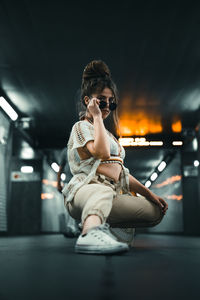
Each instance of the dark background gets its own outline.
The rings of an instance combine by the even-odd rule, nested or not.
[[[200,42],[199,38],[200,20],[199,16],[200,6],[199,1],[97,1],[76,1],[0,0],[0,94],[17,110],[19,117],[17,121],[9,123],[9,145],[2,147],[2,161],[6,152],[10,164],[5,165],[7,178],[10,178],[9,170],[18,172],[20,164],[32,162],[34,166],[40,165],[40,177],[31,186],[35,198],[39,197],[40,181],[48,175],[47,169],[54,161],[59,164],[61,151],[67,144],[72,125],[78,120],[77,104],[79,100],[82,72],[87,63],[94,59],[101,59],[107,63],[119,90],[120,99],[119,108],[119,118],[123,136],[144,137],[148,140],[163,140],[163,147],[127,147],[125,163],[132,175],[144,184],[155,170],[161,161],[166,158],[169,166],[163,176],[170,178],[177,174],[181,176],[179,195],[183,196],[179,204],[185,201],[186,220],[190,220],[190,212],[195,211],[197,221],[199,217],[199,174],[194,169],[193,160],[198,159],[199,153],[193,144],[199,140],[200,105]],[[41,211],[41,207],[49,207],[45,205],[35,205],[35,219],[38,226],[45,225],[36,217]],[[17,182],[8,183],[10,199],[17,196],[13,192]],[[182,230],[182,218],[177,226],[171,225],[171,231]],[[179,147],[171,146],[174,140],[183,140],[183,146]],[[168,194],[173,195],[176,190],[176,185],[169,185]],[[184,165],[190,168],[189,178],[184,178]],[[105,122],[107,127],[112,130],[113,126],[110,119]],[[197,187],[189,192],[190,180]],[[189,198],[193,195],[194,205],[190,205]],[[55,207],[53,200],[47,199],[52,205],[52,212]],[[20,187],[15,190],[22,194],[18,199],[24,195]],[[170,204],[179,200],[165,199]],[[27,209],[29,204],[38,200],[26,201]],[[161,197],[167,195],[159,189]],[[176,155],[179,163],[173,163]],[[53,199],[57,199],[56,187]],[[1,109],[2,117],[7,117]],[[113,132],[117,138],[119,133]],[[181,207],[179,212],[183,218]],[[11,211],[15,211],[11,204]],[[60,211],[59,205],[56,212]],[[47,163],[45,168],[44,159]],[[159,182],[159,177],[155,182]]]

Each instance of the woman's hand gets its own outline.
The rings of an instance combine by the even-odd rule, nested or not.
[[[153,202],[157,204],[161,209],[164,214],[165,214],[168,208],[168,205],[164,199],[158,196],[151,191],[142,184],[134,177],[130,174],[129,175],[129,187],[131,192],[139,193],[141,195],[147,198],[148,200]]]
[[[159,206],[160,206],[161,210],[162,210],[163,214],[166,214],[167,208],[168,210],[168,205],[166,201],[162,198],[152,193],[151,192],[151,197],[150,195],[149,200],[155,203]]]
[[[92,98],[87,106],[88,111],[90,112],[94,119],[95,116],[101,115],[101,111],[99,107],[100,100],[96,98]]]

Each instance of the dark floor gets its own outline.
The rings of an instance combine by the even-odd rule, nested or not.
[[[134,299],[138,300],[147,299],[200,299],[200,237],[188,237],[167,235],[141,234],[136,234],[135,246],[130,252],[120,255],[107,256],[83,255],[74,253],[74,247],[75,239],[66,238],[61,235],[47,235],[24,237],[0,237],[0,300],[35,300],[46,299],[50,300],[93,299],[103,300]]]

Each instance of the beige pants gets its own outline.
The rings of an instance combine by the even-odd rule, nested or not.
[[[110,178],[103,175],[96,175],[94,179],[90,183],[85,185],[78,190],[73,200],[67,203],[67,208],[71,216],[75,219],[82,221],[82,225],[87,216],[95,214],[101,217],[102,223],[107,222],[113,227],[134,227],[132,228],[141,227],[147,227],[154,226],[161,222],[164,215],[159,206],[142,196],[134,196],[127,194],[121,194],[121,187]]]

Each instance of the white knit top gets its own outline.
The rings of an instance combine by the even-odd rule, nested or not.
[[[91,140],[94,140],[94,126],[87,121],[82,120],[77,122],[73,125],[67,146],[67,153],[70,170],[73,176],[71,180],[63,188],[62,192],[65,198],[65,204],[73,199],[75,194],[80,187],[90,182],[96,174],[96,171],[102,159],[98,159],[93,156],[87,159],[81,159],[78,153],[77,148],[85,146],[86,143]],[[124,160],[125,154],[125,150],[118,142],[112,134],[107,130],[107,132],[110,142],[110,150],[111,156],[119,157]],[[123,193],[129,193],[129,179],[128,175],[129,171],[122,163],[123,174],[120,178]]]

